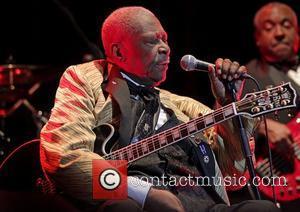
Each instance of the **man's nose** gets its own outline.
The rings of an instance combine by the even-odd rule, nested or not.
[[[160,54],[164,54],[169,55],[170,53],[170,48],[168,44],[163,42],[162,43],[159,48],[159,52]]]
[[[277,25],[275,28],[275,30],[274,34],[276,39],[278,40],[282,40],[285,36],[284,30],[283,30],[281,26]]]

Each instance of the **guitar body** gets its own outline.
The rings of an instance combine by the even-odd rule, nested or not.
[[[297,116],[292,119],[287,125],[291,131],[294,142],[293,147],[294,145],[294,154],[291,161],[286,161],[276,152],[272,153],[273,161],[273,171],[274,175],[280,177],[281,182],[280,184],[283,185],[284,184],[283,180],[286,179],[286,186],[276,186],[274,188],[277,200],[280,202],[287,202],[295,200],[300,199],[300,113],[298,113]],[[260,177],[268,176],[269,172],[269,167],[267,166],[268,162],[268,159],[262,157],[257,159],[257,171]],[[268,186],[260,185],[259,188],[262,193],[271,200],[273,197],[273,192],[272,186]],[[276,181],[275,184],[278,184]]]
[[[106,124],[102,124],[94,129],[93,131],[95,132],[96,136],[96,138],[94,146],[94,152],[102,156],[106,155],[112,152],[114,152],[113,151],[117,144],[117,139],[118,135],[113,126],[110,124],[104,123]]]

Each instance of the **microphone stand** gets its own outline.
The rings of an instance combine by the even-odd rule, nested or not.
[[[254,163],[253,165],[252,155],[250,149],[246,132],[242,119],[240,115],[236,116],[236,117],[238,124],[239,129],[240,131],[240,135],[242,143],[242,148],[243,152],[246,162],[249,171],[250,177],[250,184],[256,200],[261,200],[261,197],[258,189],[257,186],[254,185],[255,174]],[[231,94],[231,96],[234,102],[238,101],[237,100],[236,93],[236,88],[233,82],[229,82],[225,84],[227,84],[227,87]]]

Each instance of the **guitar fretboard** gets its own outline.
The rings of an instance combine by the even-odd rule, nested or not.
[[[224,107],[218,109],[213,112],[203,116],[196,118],[192,120],[187,123],[184,123],[152,136],[142,140],[138,142],[127,146],[104,156],[105,159],[110,160],[125,160],[129,163],[137,160],[158,150],[175,143],[210,127],[216,124],[231,118],[236,115],[236,111],[235,102]]]

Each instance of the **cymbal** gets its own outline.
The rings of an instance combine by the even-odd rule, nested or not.
[[[39,81],[50,80],[54,77],[58,75],[58,72],[54,70],[48,66],[42,65],[20,64],[0,64],[0,87],[4,86],[5,87],[16,87],[20,85],[25,85],[32,84]]]
[[[42,69],[46,68],[47,66],[42,65],[38,65],[24,64],[0,64],[0,71],[7,69],[27,69],[31,70]]]

